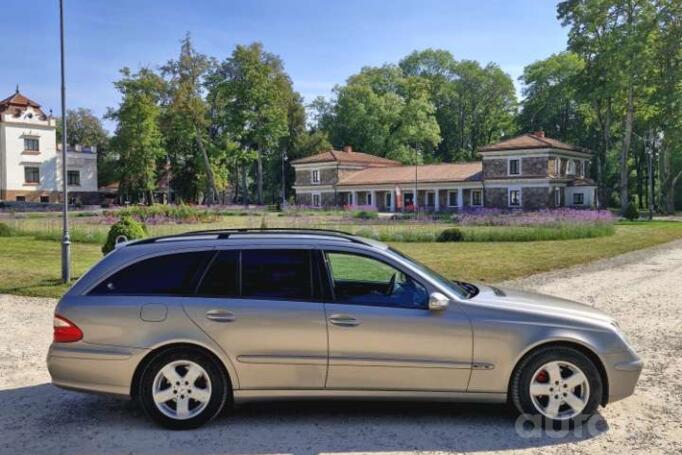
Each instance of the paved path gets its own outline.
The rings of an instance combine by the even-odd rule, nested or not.
[[[634,449],[664,453],[681,453],[682,447],[682,241],[567,270],[551,272],[510,283],[515,286],[568,297],[594,305],[615,316],[645,361],[646,366],[636,395],[602,410],[603,421],[590,432],[575,432],[568,435],[518,433],[515,426],[516,415],[503,406],[447,404],[330,403],[250,405],[240,408],[197,431],[176,433],[162,430],[149,423],[136,405],[124,401],[63,391],[49,385],[44,360],[51,333],[52,300],[0,296],[2,323],[0,337],[0,454],[125,454],[129,453],[256,454],[290,453],[294,454],[392,452],[480,452],[504,450],[532,453],[602,453],[617,454]]]

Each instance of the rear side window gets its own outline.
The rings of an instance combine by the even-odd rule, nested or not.
[[[221,251],[215,258],[210,265],[199,287],[197,294],[201,296],[216,297],[235,297],[239,295],[239,277],[238,273],[239,255],[239,251]]]
[[[160,295],[175,296],[192,295],[197,282],[213,252],[192,252],[190,253],[180,253],[154,257],[137,262],[117,272],[100,283],[88,294],[92,295]]]
[[[309,300],[312,296],[311,262],[309,251],[305,250],[256,250],[243,250],[241,263],[242,271],[242,297],[265,298],[293,300]]]

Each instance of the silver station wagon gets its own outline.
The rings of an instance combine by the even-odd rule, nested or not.
[[[76,282],[57,305],[54,318],[54,339],[46,361],[55,386],[138,399],[148,416],[168,429],[194,428],[214,418],[226,405],[247,400],[288,398],[382,398],[511,402],[519,411],[553,423],[583,419],[596,412],[597,408],[632,394],[643,365],[612,318],[591,307],[559,298],[449,280],[382,243],[333,231],[299,230],[233,230],[198,232],[121,244]]]

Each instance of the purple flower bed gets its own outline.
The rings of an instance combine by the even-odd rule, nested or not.
[[[495,226],[547,226],[585,224],[589,225],[600,224],[612,224],[617,220],[609,210],[587,210],[566,208],[554,209],[548,209],[530,212],[485,208],[480,208],[466,211],[454,216],[452,220],[459,224],[464,225]]]

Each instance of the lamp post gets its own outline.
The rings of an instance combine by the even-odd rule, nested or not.
[[[66,113],[65,90],[65,69],[64,46],[64,27],[63,0],[59,0],[60,26],[60,51],[61,73],[61,96],[62,130],[62,180],[63,202],[63,228],[62,251],[61,263],[62,267],[62,281],[67,284],[71,279],[70,261],[70,239],[68,221],[68,198],[67,175],[67,132]]]

